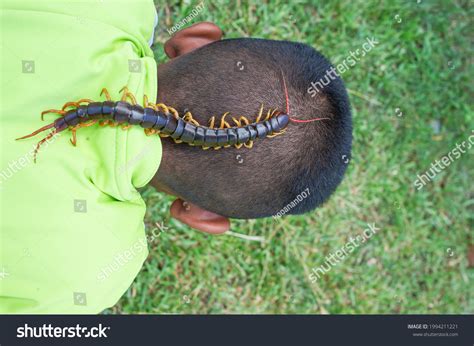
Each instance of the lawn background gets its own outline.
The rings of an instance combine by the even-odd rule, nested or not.
[[[232,235],[210,236],[194,231],[169,217],[168,210],[171,199],[151,188],[144,189],[142,193],[148,207],[145,222],[149,233],[153,231],[156,222],[163,223],[160,235],[149,244],[150,255],[133,284],[117,305],[104,313],[280,313],[474,313],[473,268],[468,268],[468,246],[473,244],[473,149],[454,162],[419,192],[412,186],[417,175],[426,172],[434,160],[439,159],[468,137],[474,128],[472,77],[472,26],[473,10],[468,1],[413,1],[228,1],[205,1],[203,10],[188,25],[202,21],[211,21],[222,27],[226,38],[255,37],[304,42],[319,50],[335,64],[341,62],[354,50],[361,47],[367,36],[381,42],[342,76],[349,91],[353,111],[354,131],[353,153],[345,179],[331,199],[321,208],[307,215],[284,217],[276,221],[271,219],[232,221],[232,232],[263,238],[264,242],[244,239]],[[157,0],[159,18],[154,49],[157,62],[164,62],[163,43],[170,37],[167,30],[187,16],[199,2]],[[311,268],[324,264],[324,257],[342,247],[350,237],[362,232],[368,223],[375,223],[381,230],[312,285],[308,278]]]

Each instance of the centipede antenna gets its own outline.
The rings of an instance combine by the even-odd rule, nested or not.
[[[281,69],[280,69],[281,71],[283,83],[285,95],[286,105],[286,113],[289,117],[290,112],[289,103],[289,99],[288,92],[285,79],[284,76],[283,70]]]
[[[54,123],[52,123],[45,126],[44,126],[28,135],[21,137],[15,139],[18,140],[29,138],[34,136],[39,133],[49,129],[53,127],[54,127]]]
[[[330,118],[318,118],[303,120],[298,119],[294,119],[290,117],[289,116],[289,121],[297,123],[307,123],[316,121],[325,120],[330,120]]]
[[[289,117],[289,121],[296,123],[308,123],[316,121],[325,120],[330,120],[330,118],[316,118],[303,120],[297,119],[295,119],[289,116],[290,114],[289,99],[288,92],[285,79],[284,77],[283,70],[281,70],[283,83],[284,90],[286,103],[286,110],[287,114]]]

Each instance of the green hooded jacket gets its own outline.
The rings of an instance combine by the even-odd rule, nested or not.
[[[46,136],[47,131],[32,138],[14,141],[53,121],[60,115],[47,113],[43,122],[40,118],[41,111],[48,109],[60,109],[64,103],[85,98],[101,101],[106,99],[98,94],[106,86],[114,101],[120,98],[119,90],[125,85],[141,101],[145,93],[153,101],[157,93],[157,68],[149,42],[153,35],[156,12],[152,1],[81,1],[76,2],[66,1],[1,1],[1,41],[0,144],[0,313],[97,313],[115,304],[136,276],[148,254],[144,225],[145,204],[136,189],[147,184],[157,171],[161,158],[161,143],[158,136],[146,136],[141,128],[135,126],[126,131],[118,127],[101,127],[97,125],[77,130],[77,147],[70,144],[71,130],[64,131],[42,146],[35,165],[32,152],[37,142]]]

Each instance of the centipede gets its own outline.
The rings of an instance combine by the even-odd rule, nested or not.
[[[102,89],[100,96],[105,95],[106,100],[98,102],[88,99],[81,99],[75,102],[66,102],[61,109],[49,109],[41,112],[41,119],[44,120],[44,114],[55,113],[61,115],[56,120],[23,137],[17,138],[17,141],[35,136],[43,131],[52,130],[48,135],[37,143],[34,153],[34,162],[42,144],[57,134],[67,129],[72,131],[71,143],[75,146],[77,142],[76,131],[81,128],[91,126],[97,123],[101,126],[120,126],[125,130],[135,125],[141,127],[148,136],[156,134],[162,137],[169,137],[177,143],[185,143],[192,146],[198,146],[205,150],[212,148],[217,150],[234,146],[238,149],[243,147],[252,148],[254,140],[264,138],[271,138],[283,134],[289,122],[289,116],[275,109],[270,109],[264,114],[263,103],[256,119],[253,123],[245,116],[227,118],[229,112],[224,113],[218,121],[215,116],[210,118],[208,127],[201,125],[188,110],[182,117],[176,109],[161,103],[151,103],[144,94],[143,106],[138,104],[135,97],[126,86],[119,91],[124,93],[119,101],[113,101],[106,87]]]
[[[191,112],[187,111],[181,116],[175,108],[163,104],[149,102],[147,95],[143,95],[143,106],[139,105],[135,97],[125,85],[119,92],[123,92],[120,101],[113,101],[107,89],[103,88],[99,96],[104,95],[106,100],[98,102],[88,99],[81,99],[75,102],[66,102],[61,109],[49,109],[41,112],[41,120],[44,120],[44,114],[55,113],[61,115],[55,121],[25,136],[16,139],[20,140],[30,138],[44,131],[52,129],[49,134],[37,143],[34,152],[34,163],[42,144],[66,129],[70,129],[72,133],[71,144],[76,147],[77,141],[76,133],[78,129],[91,126],[97,123],[101,126],[121,126],[124,131],[135,125],[143,128],[146,136],[157,135],[173,139],[175,143],[185,143],[191,146],[196,146],[206,150],[211,148],[217,150],[234,146],[238,149],[243,147],[251,149],[255,139],[272,138],[284,134],[290,121],[298,124],[330,119],[326,117],[301,120],[290,117],[290,106],[288,92],[284,75],[281,69],[283,87],[286,104],[286,111],[269,108],[265,116],[263,103],[255,120],[251,123],[246,116],[231,117],[233,125],[226,118],[230,112],[224,113],[216,125],[216,116],[211,116],[208,126],[201,125],[193,116]]]

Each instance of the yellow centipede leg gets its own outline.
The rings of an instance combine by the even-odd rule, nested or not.
[[[87,99],[81,99],[75,102],[66,102],[62,108],[62,111],[69,107],[76,107],[76,108],[80,106],[80,104],[84,102],[89,103],[94,102],[93,100]]]
[[[81,99],[76,102],[79,104],[84,103],[84,102],[88,104],[89,103],[95,102],[93,100],[89,99]]]
[[[270,118],[270,111],[272,110],[269,109],[266,116],[265,121],[269,120]]]
[[[253,146],[253,140],[250,141],[246,143],[244,143],[244,146],[249,149],[251,149]]]
[[[146,128],[145,130],[144,128],[144,131],[147,136],[151,136],[152,135],[156,132],[155,130],[150,128]]]
[[[77,102],[67,102],[63,105],[62,109],[63,111],[67,108],[72,106],[76,107],[76,108],[80,106]]]
[[[193,120],[192,116],[190,112],[186,112],[183,116],[183,120],[190,122],[192,120]]]
[[[144,94],[143,99],[143,107],[146,108],[147,108],[149,103],[148,104],[148,99],[147,95]]]
[[[111,101],[112,100],[108,91],[106,88],[103,88],[101,91],[100,95],[101,97],[103,93],[104,94],[106,98],[107,101]]]
[[[93,125],[98,121],[96,120],[92,120],[92,121],[85,123],[79,124],[71,128],[72,136],[72,137],[70,140],[73,146],[76,146],[77,142],[76,131],[80,128],[88,127]]]
[[[167,114],[169,113],[169,109],[166,105],[162,103],[159,103],[155,105],[156,107],[160,109]]]
[[[149,102],[148,104],[148,108],[149,107],[155,110],[156,111],[158,111],[159,110],[157,106],[153,103]]]
[[[246,117],[242,116],[240,118],[240,122],[246,124],[244,125],[249,125],[250,122],[249,121]]]
[[[259,112],[258,117],[257,117],[255,122],[257,122],[255,123],[259,122],[263,114],[263,108],[264,106],[262,102]]]
[[[244,145],[242,144],[235,144],[235,146],[238,150],[239,149]]]
[[[77,140],[76,135],[76,131],[77,131],[76,127],[74,127],[71,129],[72,135],[72,139],[71,137],[70,141],[73,146],[76,146]]]
[[[126,101],[127,97],[128,88],[125,85],[123,88],[119,90],[119,92],[120,94],[123,90],[123,94],[121,98],[121,101]]]
[[[194,119],[192,118],[188,120],[190,123],[198,127],[199,126],[200,126],[199,122],[198,122]]]
[[[185,112],[187,113],[183,116],[183,120],[184,120],[196,126],[200,126],[199,122],[197,121],[193,118],[191,113],[189,112]]]
[[[80,128],[81,127],[89,127],[97,123],[98,120],[92,120],[92,121],[85,123],[81,124]]]
[[[62,110],[52,109],[48,109],[50,110],[46,110],[41,113],[41,120],[44,120],[44,115],[50,113],[55,113],[59,114],[63,116],[66,114],[66,111]]]
[[[240,127],[241,125],[240,121],[233,117],[232,118],[232,119],[237,126]]]
[[[226,126],[229,127],[230,127],[228,123],[225,121],[225,117],[230,113],[228,112],[227,112],[222,115],[220,124],[219,128],[222,129]]]
[[[133,105],[137,104],[136,98],[135,97],[129,90],[125,85],[119,92],[119,93],[123,91],[123,94],[121,100],[125,102],[128,97]]]
[[[168,106],[168,108],[169,112],[173,114],[173,116],[177,119],[179,119],[179,114],[175,108],[171,107]]]
[[[209,127],[210,128],[214,128],[215,122],[215,116],[213,116],[210,118]]]

